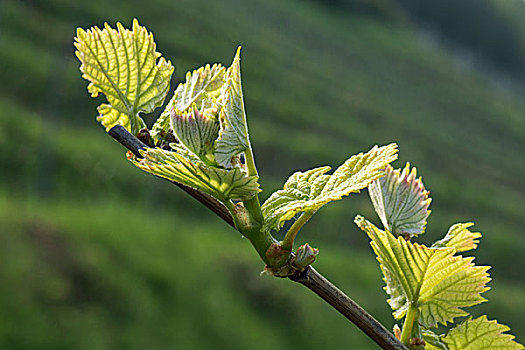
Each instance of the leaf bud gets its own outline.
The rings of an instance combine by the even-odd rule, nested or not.
[[[306,243],[306,244],[300,246],[296,252],[296,256],[294,261],[295,265],[305,268],[314,262],[319,252],[320,251],[316,248],[311,247],[310,245]]]

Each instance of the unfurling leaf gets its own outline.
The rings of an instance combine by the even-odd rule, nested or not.
[[[428,210],[431,200],[428,196],[429,191],[425,190],[421,178],[416,178],[417,174],[416,168],[410,169],[410,165],[408,162],[406,166],[401,172],[401,169],[394,170],[389,164],[385,169],[386,175],[373,182],[369,187],[369,194],[375,209],[380,218],[385,229],[396,235],[406,235],[411,236],[418,235],[424,232],[427,218],[431,212]]]
[[[524,349],[524,346],[514,341],[515,336],[508,334],[504,334],[511,329],[504,325],[498,324],[495,320],[489,321],[486,316],[482,316],[473,320],[471,316],[459,325],[452,329],[444,336],[440,337],[441,343],[445,345],[447,350],[491,350],[495,349],[510,350],[515,350]],[[425,349],[435,350],[441,348],[429,344]]]
[[[407,241],[402,237],[397,238],[388,231],[382,231],[363,218],[359,216],[355,220],[356,224],[371,238],[371,245],[380,263],[386,284],[386,292],[393,297],[388,301],[393,310],[393,314],[396,319],[403,318],[410,304],[417,306],[419,313],[418,323],[427,328],[433,327],[438,323],[446,324],[456,317],[469,315],[460,308],[478,304],[486,300],[480,294],[488,289],[486,285],[490,279],[487,274],[488,266],[475,266],[471,257],[454,256],[455,248],[429,248],[423,245]]]
[[[422,333],[423,340],[426,342],[424,349],[427,350],[449,350],[446,344],[442,342],[442,339],[443,335],[439,335],[429,330],[424,330]]]
[[[100,105],[98,110],[100,114],[97,118],[107,130],[119,123],[134,135],[145,125],[138,113],[149,113],[161,105],[168,91],[170,79],[173,69],[171,63],[160,57],[160,53],[156,52],[156,46],[152,35],[134,19],[132,31],[124,28],[119,22],[116,31],[106,23],[103,30],[95,26],[87,30],[79,28],[75,39],[76,55],[82,63],[80,69],[84,78],[90,81],[88,89],[92,97],[97,97],[101,92],[105,95],[109,103]]]
[[[246,200],[250,199],[259,192],[259,187],[256,176],[248,176],[239,169],[222,169],[207,166],[199,160],[188,155],[186,157],[176,152],[167,151],[159,148],[151,148],[141,151],[143,159],[137,159],[133,158],[132,161],[136,166],[155,175],[195,188],[211,195],[221,201],[225,202],[229,200]]]
[[[198,110],[195,104],[185,112],[173,111],[171,120],[172,127],[180,142],[201,159],[206,162],[213,162],[213,156],[211,153],[211,159],[207,159],[206,156],[213,150],[214,142],[218,136],[220,126],[218,120],[215,119]]]
[[[472,232],[467,229],[475,224],[471,223],[459,223],[450,227],[445,237],[440,240],[435,242],[432,246],[432,248],[448,247],[452,247],[456,249],[456,252],[462,252],[474,249],[476,249],[479,242],[478,238],[482,237],[480,232]]]
[[[227,168],[232,167],[232,158],[242,153],[250,148],[250,144],[243,98],[240,68],[240,53],[241,47],[239,47],[233,61],[231,66],[227,70],[225,83],[222,88],[219,104],[222,106],[219,115],[221,126],[219,137],[216,143],[216,149],[215,153],[216,161],[221,165]]]
[[[371,182],[384,174],[382,170],[388,164],[397,158],[397,144],[392,144],[385,146],[372,148],[368,153],[355,155],[350,158],[344,163],[331,175],[326,174],[331,168],[327,166],[301,172],[295,172],[285,183],[283,189],[273,193],[262,206],[262,211],[265,219],[263,228],[268,231],[272,229],[279,230],[286,220],[293,218],[298,212],[314,212],[328,202],[341,199],[342,197],[367,187]]]
[[[161,138],[161,132],[168,133],[170,126],[170,117],[173,113],[180,114],[188,110],[195,103],[198,108],[202,108],[203,101],[210,101],[219,97],[223,85],[225,81],[225,76],[226,68],[218,64],[214,64],[213,66],[207,65],[191,72],[186,73],[186,83],[180,83],[177,87],[172,98],[161,115],[152,127],[151,134],[153,138],[158,142]]]
[[[240,46],[231,66],[227,69],[220,65],[206,66],[187,74],[185,83],[179,84],[170,102],[153,127],[151,135],[157,142],[161,141],[163,135],[167,135],[170,128],[179,139],[194,152],[196,151],[188,145],[188,124],[181,121],[180,115],[192,113],[192,106],[196,105],[200,113],[218,121],[220,130],[213,141],[207,140],[206,149],[206,159],[202,158],[202,154],[196,153],[209,164],[215,164],[229,169],[240,166],[238,156],[250,148],[248,132],[243,98],[240,68]],[[215,135],[215,126],[209,121],[208,126],[213,126],[213,134]]]

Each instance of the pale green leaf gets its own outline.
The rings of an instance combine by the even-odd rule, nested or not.
[[[264,229],[268,231],[272,229],[279,230],[286,220],[293,218],[298,212],[314,212],[328,202],[341,199],[342,197],[367,187],[371,182],[384,174],[382,170],[389,163],[397,159],[397,144],[392,144],[385,146],[372,148],[368,153],[355,155],[350,158],[344,163],[331,175],[326,174],[331,168],[327,166],[301,172],[296,172],[285,183],[283,189],[273,193],[262,206],[262,211],[265,218]]]
[[[231,66],[227,69],[225,85],[223,85],[219,102],[222,106],[219,115],[221,126],[219,137],[216,143],[215,157],[218,163],[223,166],[228,168],[232,167],[232,158],[242,153],[250,148],[250,144],[243,98],[240,67],[240,53],[241,47],[239,47],[233,61]]]
[[[513,340],[515,338],[513,335],[504,333],[511,329],[503,324],[498,324],[495,320],[489,321],[485,315],[475,319],[468,318],[459,325],[449,331],[447,335],[442,338],[442,342],[446,344],[449,350],[489,350],[498,349],[513,350],[524,349],[524,346]]]
[[[246,200],[250,199],[259,192],[259,187],[256,176],[248,176],[239,169],[223,169],[211,167],[207,167],[204,163],[194,158],[188,158],[178,153],[164,150],[157,148],[150,148],[142,151],[143,159],[138,159],[132,158],[131,161],[138,167],[146,171],[169,180],[181,183],[207,193],[224,202],[231,200]]]
[[[80,69],[85,79],[89,80],[88,90],[94,98],[103,93],[109,102],[99,107],[99,120],[107,130],[119,123],[135,135],[144,124],[138,113],[150,113],[157,107],[161,105],[168,91],[170,78],[173,71],[173,66],[156,52],[156,45],[151,34],[134,19],[132,31],[124,28],[119,22],[116,31],[106,23],[103,30],[95,26],[87,30],[78,28],[75,40],[76,54],[81,63]]]
[[[190,107],[194,103],[201,107],[200,104],[207,99],[219,98],[221,91],[221,89],[225,82],[226,68],[219,64],[214,64],[211,67],[209,64],[194,71],[192,73],[188,72],[186,76],[186,82],[179,84],[174,94],[174,99],[171,107],[178,111],[184,111]]]
[[[461,252],[476,249],[479,242],[478,238],[482,237],[480,232],[472,232],[467,229],[475,224],[473,223],[459,223],[450,227],[445,237],[432,245],[433,248],[446,247],[452,247],[456,249],[456,252]]]
[[[446,324],[456,317],[469,315],[462,308],[478,304],[486,300],[480,294],[488,289],[486,285],[490,279],[487,274],[488,266],[474,266],[472,257],[466,258],[454,255],[456,249],[450,248],[431,248],[408,241],[401,237],[397,238],[389,232],[380,230],[362,217],[358,216],[355,221],[360,228],[367,233],[371,241],[371,245],[381,266],[387,286],[386,290],[393,298],[388,301],[394,312],[394,317],[398,319],[404,316],[409,305],[417,305],[419,312],[419,323],[427,328],[433,327],[438,323]]]
[[[172,98],[161,115],[157,120],[153,126],[151,132],[152,137],[157,141],[161,139],[161,134],[169,132],[170,126],[170,119],[173,114],[179,114],[188,110],[194,103],[201,109],[204,102],[218,98],[225,81],[225,76],[226,68],[218,64],[214,64],[213,66],[207,65],[186,74],[186,81],[178,85]],[[212,103],[208,102],[209,106]]]
[[[180,142],[201,159],[206,162],[210,162],[214,160],[205,158],[213,149],[214,143],[218,135],[220,126],[219,121],[211,117],[204,112],[199,111],[195,104],[184,112],[175,111],[172,115],[171,122],[174,133],[176,134]]]
[[[369,187],[369,194],[375,209],[385,229],[396,235],[405,235],[412,236],[420,234],[424,232],[427,218],[431,212],[428,210],[431,200],[428,196],[429,191],[425,190],[421,178],[417,178],[417,172],[416,168],[410,169],[410,165],[409,162],[403,170],[399,169],[395,170],[389,165],[385,168],[386,175],[374,181]]]

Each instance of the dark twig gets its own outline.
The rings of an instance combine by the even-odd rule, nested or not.
[[[188,186],[173,181],[169,181],[177,186],[196,199],[212,211],[230,225],[235,228],[233,219],[227,208],[219,201],[213,197],[207,194]],[[108,132],[116,141],[120,143],[134,154],[137,158],[143,158],[139,151],[148,147],[144,143],[139,140],[120,125],[117,125],[112,128]]]
[[[319,296],[353,323],[384,349],[399,350],[408,350],[399,340],[371,315],[329,281],[316,271],[313,267],[309,266],[299,275],[290,277],[290,279],[305,286]]]
[[[319,296],[358,327],[385,350],[408,350],[392,333],[390,333],[387,329],[356,303],[310,266],[298,275],[290,277],[290,280],[302,284]],[[233,219],[228,210],[224,205],[214,198],[200,191],[176,182],[169,181],[182,189],[203,204],[230,225],[234,227]],[[148,147],[145,144],[129,133],[126,129],[119,125],[109,129],[109,134],[118,142],[135,154],[138,158],[143,158],[139,151],[140,150]]]

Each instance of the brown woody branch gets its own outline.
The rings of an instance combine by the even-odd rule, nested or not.
[[[291,280],[299,283],[305,286],[319,296],[353,323],[384,349],[406,350],[407,349],[399,340],[371,315],[324,277],[311,266],[308,266],[300,275],[290,277]]]
[[[226,207],[219,201],[213,197],[205,193],[193,188],[177,182],[169,181],[196,199],[212,211],[230,225],[235,228],[232,216]],[[148,147],[148,146],[131,134],[123,127],[121,125],[117,125],[109,130],[108,134],[129,150],[138,158],[143,158],[139,151]]]
[[[314,269],[310,266],[297,275],[289,277],[289,279],[305,286],[319,296],[340,313],[352,322],[380,346],[384,349],[389,350],[407,350],[407,348],[390,332],[372,316]],[[219,201],[212,196],[190,187],[176,182],[170,181],[196,199],[216,214],[231,226],[234,227],[233,219],[227,208]],[[109,135],[133,153],[136,157],[141,158],[140,150],[149,147],[129,133],[124,127],[117,125],[109,130]]]

